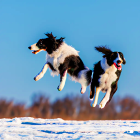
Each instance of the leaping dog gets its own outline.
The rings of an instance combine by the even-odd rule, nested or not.
[[[99,93],[101,91],[106,93],[104,97],[99,105],[100,108],[104,108],[107,102],[110,102],[114,94],[117,90],[117,85],[122,69],[122,68],[121,64],[125,64],[126,62],[124,57],[122,53],[120,52],[113,52],[109,49],[105,47],[101,46],[102,47],[98,46],[100,47],[95,47],[96,50],[103,53],[103,59],[94,65],[94,71],[92,80],[91,84],[90,99],[94,99],[93,98],[95,95],[94,103],[92,105],[94,108],[97,105]],[[95,93],[95,89],[96,87],[96,91]]]
[[[84,64],[79,55],[77,50],[76,50],[72,47],[66,44],[63,40],[65,38],[56,39],[56,36],[55,38],[51,32],[51,34],[47,33],[49,34],[46,34],[47,38],[41,39],[36,43],[32,45],[29,47],[28,48],[34,51],[31,53],[35,54],[39,53],[41,51],[46,51],[47,53],[47,60],[44,66],[40,72],[34,79],[36,81],[37,81],[43,77],[48,68],[50,68],[52,71],[53,75],[57,75],[60,74],[60,83],[58,87],[58,89],[60,92],[63,88],[65,84],[67,73],[72,77],[72,79],[80,83],[82,87],[81,86],[81,91],[82,95],[86,90],[86,87],[90,84],[91,80],[92,71],[84,65]]]

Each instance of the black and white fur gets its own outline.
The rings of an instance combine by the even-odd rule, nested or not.
[[[99,93],[101,91],[106,93],[104,97],[100,103],[99,106],[100,108],[104,108],[107,102],[111,102],[110,101],[117,90],[117,84],[122,70],[121,65],[121,64],[125,64],[126,62],[122,53],[120,52],[113,52],[105,47],[102,47],[98,46],[100,47],[95,47],[96,50],[103,53],[103,59],[94,65],[94,69],[93,76],[91,84],[90,99],[91,99],[95,98],[93,103],[92,104],[93,108],[94,107],[97,105]],[[95,93],[95,89],[96,87],[96,91]]]
[[[42,39],[41,39],[36,43],[30,46],[29,49],[34,51],[32,52],[35,54],[36,54],[41,51],[47,51],[47,58],[46,62],[44,66],[40,72],[34,79],[36,81],[37,81],[43,77],[48,68],[50,68],[52,71],[52,75],[56,75],[60,74],[60,83],[58,87],[58,89],[60,92],[63,88],[64,87],[67,75],[67,72],[72,78],[72,80],[74,80],[80,83],[82,87],[81,86],[81,91],[82,95],[86,90],[86,87],[90,84],[91,80],[92,71],[84,65],[84,64],[79,55],[77,50],[76,50],[72,47],[66,44],[63,40],[65,38],[56,39],[53,35],[48,33],[49,34],[46,34],[48,38]]]

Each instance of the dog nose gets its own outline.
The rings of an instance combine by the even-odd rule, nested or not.
[[[31,46],[27,47],[31,50]]]
[[[118,65],[120,63],[122,62],[119,60],[117,60]]]

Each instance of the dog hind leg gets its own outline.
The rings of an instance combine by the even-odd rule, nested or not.
[[[117,90],[117,86],[118,80],[111,88],[110,96],[108,102],[105,104],[108,104],[111,100],[113,96]]]
[[[92,71],[87,68],[79,72],[78,77],[78,81],[81,85],[82,86],[80,91],[82,95],[83,94],[84,94],[88,85],[90,84],[91,80]]]
[[[41,73],[37,73],[39,74],[35,77],[34,78],[35,81],[37,81],[43,77],[49,67],[49,66],[46,62],[45,64],[40,72]]]
[[[110,94],[110,98],[108,102],[110,102],[113,96],[117,90],[118,87],[117,86],[118,80],[112,87],[111,93]]]
[[[60,84],[57,89],[60,91],[64,88],[65,83],[67,75],[67,71],[66,69],[62,75],[60,73]]]

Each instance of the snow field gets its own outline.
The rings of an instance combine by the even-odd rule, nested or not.
[[[104,140],[111,140],[115,139],[124,140],[131,140],[135,139],[136,140],[140,140],[140,121],[132,121],[120,120],[100,121],[96,120],[82,121],[66,121],[62,119],[58,118],[59,119],[43,119],[39,118],[37,119],[29,117],[24,117],[22,118],[4,119],[0,119],[0,139],[9,140],[34,140],[49,139],[54,140],[52,139],[62,140],[66,139],[81,140],[87,139]]]

